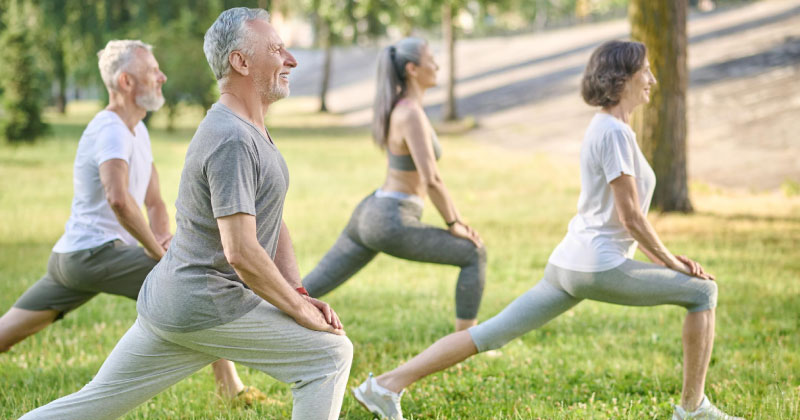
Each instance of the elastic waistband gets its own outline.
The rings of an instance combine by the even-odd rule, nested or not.
[[[424,200],[420,197],[416,195],[395,191],[386,191],[379,189],[377,189],[374,194],[375,197],[380,198],[389,198],[404,201],[408,201],[416,204],[420,206],[420,207],[424,207]]]

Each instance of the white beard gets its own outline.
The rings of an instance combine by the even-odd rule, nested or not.
[[[273,103],[290,95],[290,90],[288,86],[283,86],[279,80],[271,86],[267,86],[267,82],[258,74],[254,79],[260,96],[271,103]]]
[[[289,96],[290,92],[289,88],[281,85],[278,85],[273,87],[270,91],[268,95],[271,102],[274,102]]]
[[[136,105],[148,111],[156,111],[161,108],[165,104],[165,100],[163,96],[158,95],[156,90],[152,90],[142,94],[136,94],[135,101]]]

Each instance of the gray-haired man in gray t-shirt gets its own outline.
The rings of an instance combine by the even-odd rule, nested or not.
[[[352,358],[352,347],[335,312],[327,304],[309,297],[303,289],[288,230],[282,220],[283,203],[289,180],[286,164],[262,123],[269,105],[289,94],[288,73],[297,64],[268,20],[268,13],[259,9],[235,8],[222,13],[205,35],[204,51],[220,85],[221,97],[201,123],[187,151],[177,202],[177,230],[167,253],[149,275],[139,294],[138,306],[139,318],[117,345],[92,381],[80,391],[28,413],[22,419],[114,419],[200,368],[222,357],[263,371],[280,380],[294,384],[293,419],[338,419]]]

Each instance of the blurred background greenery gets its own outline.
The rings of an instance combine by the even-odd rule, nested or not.
[[[68,102],[75,99],[104,98],[106,94],[97,70],[96,54],[110,39],[140,39],[155,46],[155,53],[170,82],[163,86],[170,125],[178,104],[198,104],[208,109],[215,97],[215,84],[202,52],[202,36],[221,11],[234,7],[261,7],[270,11],[277,25],[285,24],[282,33],[293,32],[286,43],[291,47],[326,49],[338,45],[375,45],[400,35],[423,32],[435,38],[441,36],[443,10],[450,6],[453,13],[449,25],[454,27],[458,37],[470,38],[544,30],[623,16],[627,14],[628,0],[287,0],[196,0],[174,1],[146,0],[0,0],[0,48],[2,52],[0,93],[5,105],[0,120],[9,121],[29,120],[32,127],[25,129],[6,129],[2,135],[10,141],[32,141],[44,132],[40,116],[43,106],[52,106],[63,114]],[[715,0],[722,5],[741,3],[744,0]],[[329,67],[320,69],[327,78]]]

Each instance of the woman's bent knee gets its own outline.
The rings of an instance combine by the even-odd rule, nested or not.
[[[478,265],[485,265],[487,261],[487,250],[484,244],[479,247],[475,247],[475,253],[473,257],[473,261],[477,262]]]
[[[701,282],[694,299],[691,305],[686,308],[691,312],[699,312],[716,308],[718,295],[718,284],[714,281],[707,280]]]

